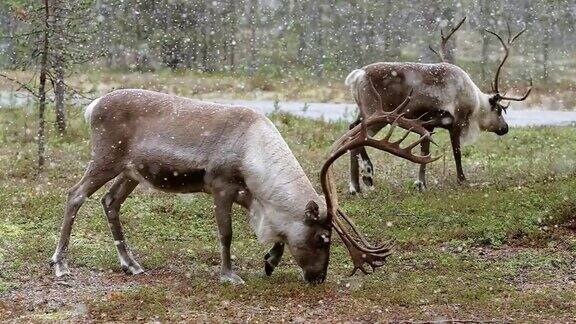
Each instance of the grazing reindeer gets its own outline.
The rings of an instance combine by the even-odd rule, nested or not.
[[[92,143],[91,160],[82,179],[69,190],[60,238],[51,261],[57,276],[69,274],[65,256],[73,223],[79,209],[86,199],[105,184],[114,179],[114,183],[104,196],[102,202],[117,250],[122,269],[129,274],[138,274],[144,271],[133,257],[124,237],[119,215],[121,205],[140,182],[163,191],[178,193],[206,192],[212,194],[221,247],[221,280],[236,283],[244,282],[232,270],[230,251],[232,234],[231,209],[234,202],[249,210],[250,223],[260,242],[275,244],[265,257],[265,270],[269,276],[280,261],[286,244],[303,272],[304,279],[309,282],[321,282],[325,280],[328,265],[332,226],[336,229],[350,252],[356,269],[364,270],[364,262],[373,267],[380,266],[390,251],[390,246],[376,247],[369,245],[350,220],[340,211],[330,188],[329,168],[336,158],[346,151],[337,151],[322,168],[322,183],[328,202],[316,192],[289,148],[273,124],[265,117],[249,108],[231,107],[142,90],[118,90],[97,99],[87,107],[85,115],[91,125]],[[433,158],[415,155],[410,152],[419,142],[407,148],[400,148],[400,142],[377,141],[360,136],[358,127],[346,133],[344,145],[354,148],[360,145],[370,145],[417,163],[430,163]],[[421,135],[419,141],[428,140],[430,135],[418,122],[399,117],[393,113],[382,113],[367,121],[371,125],[383,125],[393,122],[403,128]],[[407,104],[407,98],[400,108]]]
[[[524,95],[519,98],[505,96],[499,89],[499,81],[501,70],[509,55],[510,46],[526,29],[513,36],[508,26],[508,39],[506,43],[497,33],[486,31],[496,36],[503,46],[505,54],[498,67],[492,87],[492,93],[483,93],[474,83],[466,72],[457,66],[446,63],[431,64],[411,63],[375,63],[351,72],[344,83],[351,89],[360,112],[359,118],[349,126],[354,127],[377,110],[391,111],[412,90],[413,97],[403,114],[409,118],[422,117],[423,125],[431,132],[437,127],[447,129],[449,133],[459,182],[465,181],[461,160],[461,143],[472,142],[481,131],[493,132],[500,136],[508,133],[508,126],[502,114],[509,107],[501,105],[501,101],[523,101],[529,96],[532,83]],[[359,154],[362,160],[361,168],[363,182],[369,187],[373,185],[373,166],[365,149],[361,147],[351,152],[350,175],[351,175],[349,192],[355,193],[360,191],[359,174]],[[426,188],[425,170],[427,165],[421,164],[416,184],[420,191]],[[448,39],[464,21],[461,21],[446,37],[442,31],[441,51],[445,52],[445,46]],[[430,148],[430,141],[423,141],[421,145],[422,155],[428,155]],[[366,128],[367,135],[373,136],[379,131],[378,127]],[[442,60],[444,55],[438,54]]]

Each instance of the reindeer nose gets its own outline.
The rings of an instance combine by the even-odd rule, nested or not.
[[[509,125],[506,125],[498,129],[495,133],[500,136],[507,134],[509,129],[508,126]]]

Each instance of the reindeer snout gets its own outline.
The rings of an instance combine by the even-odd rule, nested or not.
[[[504,125],[504,126],[499,128],[495,133],[500,136],[507,134],[509,129],[508,126],[509,125]]]

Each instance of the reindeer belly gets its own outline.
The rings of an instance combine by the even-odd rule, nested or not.
[[[146,183],[162,191],[182,193],[188,193],[206,191],[206,181],[205,183],[206,170],[199,168],[193,168],[167,164],[151,163],[139,162],[141,163],[131,163],[128,167],[128,175],[138,181]]]

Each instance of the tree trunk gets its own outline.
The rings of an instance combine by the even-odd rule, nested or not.
[[[17,61],[17,55],[15,45],[16,40],[15,39],[16,29],[17,25],[15,20],[11,15],[7,15],[6,20],[7,18],[7,26],[6,26],[8,33],[9,38],[8,42],[8,46],[6,50],[9,56],[9,61],[11,69],[12,68],[16,65]]]
[[[208,71],[208,28],[207,7],[206,2],[202,0],[202,5],[201,12],[203,13],[202,18],[202,22],[201,33],[202,43],[200,51],[201,67],[202,71],[204,72]]]
[[[542,45],[542,77],[544,82],[547,83],[549,80],[549,61],[550,45],[552,37],[550,28],[552,27],[547,20],[544,29],[544,35]]]
[[[66,131],[66,127],[65,100],[65,94],[64,71],[64,62],[62,56],[58,55],[55,59],[56,60],[54,68],[55,68],[55,77],[56,79],[54,85],[55,105],[56,123],[56,127],[58,132],[60,136],[64,135]]]
[[[323,49],[322,30],[321,20],[322,12],[322,7],[318,0],[314,5],[311,6],[312,13],[311,14],[312,18],[311,25],[311,30],[313,31],[314,43],[315,60],[314,69],[314,73],[316,77],[321,78],[323,74],[323,57],[324,53]]]
[[[396,61],[400,59],[400,36],[396,27],[397,25],[397,18],[392,17],[393,8],[393,4],[392,0],[385,0],[383,4],[384,8],[383,17],[383,27],[381,27],[381,30],[384,35],[384,61]]]
[[[306,62],[305,63],[306,43],[306,36],[304,22],[305,24],[306,7],[307,1],[303,0],[301,1],[295,0],[294,20],[296,21],[296,26],[298,37],[298,44],[296,56],[296,61],[299,66],[304,66]]]
[[[363,57],[362,59],[363,52],[361,35],[361,31],[359,31],[363,28],[362,19],[363,21],[362,13],[360,8],[356,6],[351,12],[350,14],[353,18],[350,24],[351,51],[352,59],[349,61],[353,62],[353,66],[357,67],[359,66],[363,66]]]
[[[55,116],[56,114],[55,126],[60,136],[64,136],[66,129],[66,119],[64,102],[65,100],[65,91],[64,74],[65,66],[64,55],[66,51],[66,46],[64,38],[62,37],[66,32],[66,21],[69,14],[67,11],[66,4],[61,0],[52,0],[52,12],[51,21],[53,22],[51,27],[52,31],[52,37],[51,42],[53,50],[53,67],[55,74],[54,86],[55,102]]]
[[[552,10],[552,6],[547,3],[549,2],[544,2],[544,12],[541,18],[541,24],[543,31],[542,43],[541,47],[542,53],[542,81],[545,83],[549,82],[550,66],[550,48],[552,41],[552,37],[553,30],[552,30],[555,26],[554,20],[550,13]]]
[[[363,63],[373,62],[379,59],[377,57],[376,44],[376,38],[375,29],[377,28],[377,24],[374,18],[374,14],[376,11],[375,5],[371,4],[372,5],[366,4],[365,14],[366,20],[365,37],[365,49],[366,49]]]
[[[231,31],[229,37],[229,44],[230,42],[229,51],[229,63],[230,71],[234,71],[236,66],[235,56],[236,52],[237,45],[236,38],[238,18],[237,15],[235,1],[237,0],[229,0],[229,4]]]
[[[422,17],[424,26],[424,30],[428,32],[424,36],[423,43],[421,47],[421,51],[420,60],[423,62],[437,62],[438,58],[428,47],[431,43],[433,47],[437,47],[439,52],[442,49],[438,48],[439,44],[437,33],[440,31],[435,31],[436,23],[436,19],[439,14],[439,4],[435,1],[430,1],[422,10]]]
[[[44,0],[44,11],[45,15],[44,20],[43,41],[40,63],[39,88],[39,109],[38,132],[37,140],[38,148],[38,164],[39,172],[43,171],[45,163],[45,118],[46,96],[45,86],[46,82],[48,66],[49,35],[49,5],[48,0]]]
[[[489,71],[488,67],[489,61],[489,39],[487,34],[482,28],[480,32],[482,37],[481,58],[481,76],[483,84],[489,83]],[[490,3],[487,1],[483,1],[480,10],[480,17],[481,27],[484,28],[489,25],[490,9]]]
[[[450,38],[446,45],[443,55],[446,62],[453,64],[455,63],[455,52],[457,45],[457,33],[454,33]],[[444,8],[443,17],[448,23],[446,29],[448,30],[453,27],[455,27],[456,22],[455,19],[455,10],[453,6],[449,5]]]
[[[533,39],[530,34],[524,35],[525,39],[522,41],[524,46],[523,55],[527,57],[527,61],[529,60],[529,63],[525,62],[526,68],[520,69],[521,73],[522,79],[529,79],[534,73],[534,66],[538,65],[536,64],[534,55],[535,55]],[[534,21],[535,13],[533,9],[534,3],[530,0],[525,0],[523,9],[522,14],[522,20],[528,30],[534,30]]]
[[[257,19],[258,10],[257,12],[258,0],[250,0],[249,5],[248,21],[250,29],[249,53],[248,64],[248,75],[253,76],[257,69],[256,55],[257,55]]]

